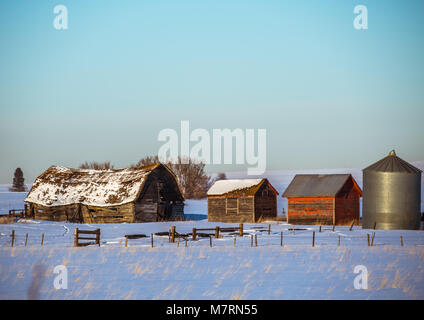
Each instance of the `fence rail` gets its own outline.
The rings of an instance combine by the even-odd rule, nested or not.
[[[80,230],[79,228],[75,228],[74,239],[74,246],[76,247],[92,245],[96,245],[100,246],[100,236],[101,232],[100,229],[92,230]],[[96,237],[92,237],[80,236],[81,234],[84,235],[93,235]],[[80,240],[92,240],[88,242],[80,242]]]
[[[8,213],[4,214],[0,214],[1,217],[25,218],[26,216],[25,212],[27,211],[24,209],[10,209]]]

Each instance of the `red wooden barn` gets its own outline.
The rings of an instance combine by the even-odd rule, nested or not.
[[[287,198],[288,202],[287,207],[287,222],[293,224],[306,224],[311,225],[315,224],[332,225],[344,225],[351,224],[354,219],[357,224],[360,218],[360,198],[362,195],[362,191],[354,179],[350,174],[300,174],[295,176],[290,184],[285,191],[282,196]]]

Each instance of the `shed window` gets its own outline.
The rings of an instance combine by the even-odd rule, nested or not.
[[[236,215],[238,212],[239,203],[238,198],[226,198],[226,214],[229,215]]]

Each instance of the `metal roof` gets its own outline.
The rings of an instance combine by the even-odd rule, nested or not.
[[[341,189],[349,178],[350,178],[356,183],[353,178],[350,174],[297,174],[294,178],[289,185],[285,191],[282,196],[285,197],[309,197],[314,196],[327,197],[331,197],[336,196]]]
[[[363,171],[391,172],[417,173],[423,172],[404,160],[396,156],[394,149],[389,154],[389,155],[384,158],[365,168]]]

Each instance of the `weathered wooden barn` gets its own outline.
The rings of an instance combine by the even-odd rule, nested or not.
[[[243,180],[224,180],[216,181],[207,192],[207,203],[208,221],[223,222],[256,222],[262,219],[271,218],[276,218],[277,214],[277,197],[278,193],[267,179],[245,179]]]
[[[150,166],[112,170],[77,169],[55,166],[49,168],[36,179],[25,201],[29,204],[27,213],[35,219],[89,223],[147,222],[182,219],[184,212],[184,199],[176,177],[168,167],[162,164],[155,164]]]
[[[282,196],[287,198],[287,222],[293,224],[301,224],[346,225],[352,223],[353,219],[358,224],[360,217],[360,198],[362,195],[362,191],[354,179],[350,174],[300,174],[295,176],[285,191]]]

